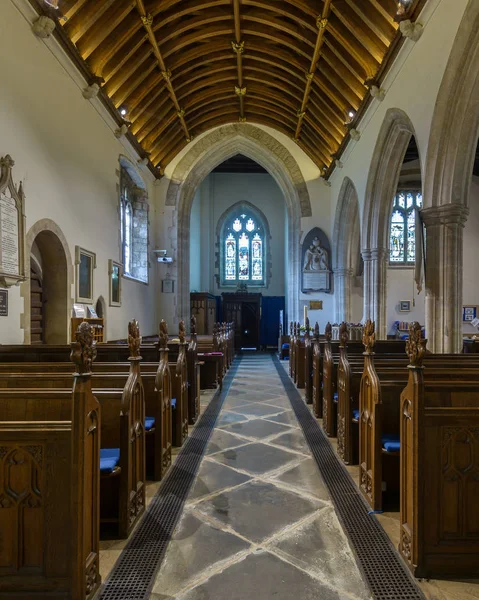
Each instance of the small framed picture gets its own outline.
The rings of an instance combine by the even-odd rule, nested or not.
[[[96,267],[96,254],[80,247],[76,245],[75,250],[76,280],[76,302],[78,303],[93,304],[93,274]]]
[[[410,312],[411,308],[411,301],[407,300],[408,301],[400,301],[399,304],[399,311],[402,312]]]
[[[471,323],[477,316],[477,306],[471,305],[466,305],[468,306],[463,306],[463,322]]]
[[[162,293],[174,293],[174,280],[170,279],[166,279],[162,280]]]
[[[122,265],[119,263],[110,259],[109,262],[109,302],[110,306],[118,307],[121,306],[121,287]]]

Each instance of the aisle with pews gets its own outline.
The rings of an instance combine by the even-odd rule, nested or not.
[[[333,507],[271,356],[246,354],[242,357],[231,381],[195,481],[187,498],[182,516],[176,528],[152,590],[151,599],[174,600],[242,600],[253,597],[268,599],[289,600],[297,594],[304,600],[367,600],[370,595],[362,579]]]
[[[411,323],[407,340],[376,341],[374,322],[367,321],[363,327],[362,340],[350,340],[351,327],[346,322],[337,327],[338,339],[332,340],[332,327],[328,322],[323,335],[307,321],[303,329],[299,323],[291,323],[289,336],[281,337],[280,355],[287,360],[282,363],[292,390],[298,399],[298,408],[314,418],[322,453],[351,476],[344,481],[351,493],[360,494],[362,500],[353,519],[346,514],[341,517],[362,562],[361,541],[353,538],[361,528],[359,514],[366,508],[370,525],[374,524],[378,538],[387,536],[398,552],[394,557],[399,569],[405,569],[417,578],[410,596],[397,583],[389,582],[399,598],[427,597],[432,600],[471,600],[479,598],[479,519],[477,474],[479,470],[479,361],[476,354],[434,355],[428,352],[423,329],[418,323]],[[381,598],[381,582],[376,574],[385,563],[383,553],[376,548],[364,566],[366,577],[376,597]],[[342,514],[342,500],[338,498],[335,508]]]

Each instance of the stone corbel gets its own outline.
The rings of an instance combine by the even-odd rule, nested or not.
[[[378,99],[376,100],[383,101],[384,99],[386,94],[385,90],[381,88],[376,85],[372,85],[370,89],[370,93],[372,97]]]
[[[46,15],[42,15],[35,20],[32,25],[32,30],[34,34],[38,37],[42,39],[46,39],[50,37],[53,32],[55,28],[55,21]]]
[[[343,168],[343,164],[339,159],[335,159],[335,167],[339,169],[342,169]]]
[[[119,139],[120,139],[128,133],[128,126],[125,124],[123,124],[120,128],[116,129],[114,133],[116,138]]]
[[[413,42],[417,42],[420,38],[423,32],[423,26],[417,22],[413,23],[408,19],[400,21],[399,28],[403,36],[407,38],[412,40]]]
[[[360,132],[357,129],[353,128],[349,131],[349,133],[351,138],[355,141],[359,141],[361,136]]]
[[[89,100],[94,98],[97,97],[98,93],[99,93],[100,87],[98,83],[92,83],[94,84],[90,85],[83,89],[82,94],[85,99]]]

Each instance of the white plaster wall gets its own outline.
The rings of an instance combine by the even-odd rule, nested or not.
[[[268,242],[270,246],[272,265],[271,275],[267,287],[250,287],[250,291],[258,292],[268,296],[285,296],[285,266],[284,262],[285,250],[285,202],[281,191],[272,177],[268,174],[256,173],[244,174],[211,173],[204,181],[194,199],[191,216],[191,226],[194,226],[193,220],[199,212],[202,216],[202,223],[208,222],[208,226],[201,229],[201,243],[194,245],[194,238],[191,236],[190,261],[197,261],[201,256],[201,291],[210,291],[216,295],[232,290],[232,287],[219,287],[215,277],[216,245],[217,241],[216,230],[219,219],[230,207],[242,201],[247,201],[264,213],[269,225],[271,238]],[[195,289],[191,279],[190,288]],[[213,285],[211,285],[211,275],[213,275]]]
[[[94,276],[94,301],[101,295],[108,300],[108,258],[119,260],[118,171],[120,154],[126,154],[124,146],[114,137],[113,132],[90,103],[82,97],[81,90],[44,43],[32,34],[29,24],[9,0],[0,1],[0,71],[2,79],[0,98],[0,155],[10,154],[15,161],[14,176],[16,182],[23,181],[26,195],[26,230],[42,218],[53,219],[67,239],[73,260],[76,244],[97,254],[97,266]],[[149,286],[124,279],[122,283],[122,307],[107,309],[107,338],[114,339],[127,336],[127,320],[138,318],[143,335],[150,334],[156,330],[154,269],[151,269]],[[20,321],[24,301],[17,286],[9,292],[10,316],[0,318],[0,343],[23,343],[24,336]],[[149,195],[153,197],[152,179],[144,172]],[[154,205],[150,203],[150,220],[154,220]],[[74,285],[70,296],[74,299]],[[138,157],[132,156],[133,163]]]
[[[477,264],[477,258],[479,255],[479,177],[473,176],[472,178],[470,192],[470,202],[469,206],[470,212],[465,226],[464,235],[463,262],[463,305],[479,305],[479,280]],[[470,325],[464,322],[463,327],[463,332],[468,333],[477,333],[477,329]]]
[[[396,321],[404,321],[408,322],[417,321],[423,326],[425,323],[425,297],[424,290],[418,295],[414,278],[414,268],[407,268],[403,269],[394,267],[388,267],[387,313],[387,317],[388,335],[394,335],[396,331],[392,324]],[[411,312],[400,312],[398,303],[402,300],[409,300],[411,303]]]

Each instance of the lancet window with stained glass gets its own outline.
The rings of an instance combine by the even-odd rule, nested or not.
[[[237,209],[227,219],[223,228],[222,241],[223,251],[221,265],[222,281],[223,285],[233,285],[241,283],[247,283],[260,286],[264,285],[265,279],[264,265],[265,259],[265,229],[263,223],[254,215],[242,211],[239,215]]]
[[[401,191],[396,194],[394,201],[390,224],[390,264],[399,265],[411,265],[415,263],[416,251],[416,211],[422,207],[422,194],[418,191],[411,190],[407,191]]]

